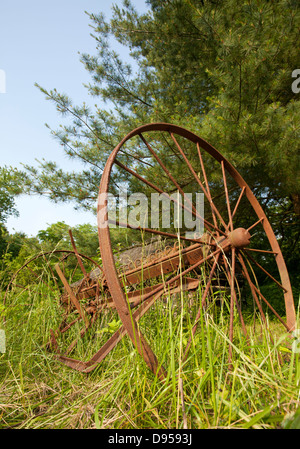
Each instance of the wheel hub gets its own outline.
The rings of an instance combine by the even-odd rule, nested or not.
[[[229,233],[228,238],[230,242],[232,247],[237,248],[242,248],[247,247],[250,243],[251,234],[245,229],[243,228],[237,228],[233,230],[233,231]]]

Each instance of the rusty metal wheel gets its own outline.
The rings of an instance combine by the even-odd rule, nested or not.
[[[236,310],[243,328],[247,334],[243,317],[240,290],[241,278],[246,290],[246,295],[251,297],[256,309],[265,321],[265,306],[281,322],[288,332],[295,328],[295,311],[291,286],[285,263],[280,248],[270,224],[262,208],[250,188],[235,168],[215,148],[193,133],[178,126],[162,123],[143,125],[129,133],[112,152],[103,171],[98,198],[98,232],[105,279],[116,308],[125,330],[150,369],[162,379],[166,374],[140,328],[137,322],[166,291],[177,292],[185,285],[189,289],[197,288],[201,279],[189,276],[205,267],[207,274],[202,292],[200,305],[192,332],[196,332],[196,324],[203,307],[207,307],[214,280],[221,272],[225,275],[230,295],[230,310],[229,339],[233,341],[233,320]],[[187,211],[203,223],[204,233],[201,237],[188,235],[172,221],[173,229],[164,230],[147,226],[134,226],[136,231],[179,242],[178,249],[157,261],[142,260],[143,270],[135,268],[121,276],[116,269],[110,235],[109,194],[118,195],[118,182],[127,181],[130,175],[130,192],[143,192],[146,196],[153,192],[164,195],[177,191],[183,196],[187,193],[201,192],[204,197],[204,216],[199,213],[193,197],[189,203],[177,202],[176,206],[182,212]],[[126,286],[139,284],[139,295],[129,302]],[[157,277],[161,274],[168,277],[153,285],[145,287],[144,280]],[[116,220],[116,224],[131,228],[130,224]],[[284,318],[277,310],[278,303],[284,310]],[[278,301],[273,301],[274,287]],[[187,354],[190,341],[184,353]]]

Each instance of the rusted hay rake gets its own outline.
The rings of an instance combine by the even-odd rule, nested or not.
[[[229,293],[230,310],[229,317],[229,340],[233,342],[234,330],[234,315],[238,315],[246,339],[248,335],[243,316],[241,286],[251,298],[263,321],[266,322],[265,309],[270,310],[288,332],[294,330],[296,317],[290,280],[282,254],[269,221],[250,188],[234,167],[212,146],[192,132],[175,125],[159,123],[141,126],[129,133],[112,152],[103,171],[99,192],[98,209],[98,231],[102,265],[78,253],[71,232],[70,234],[73,250],[40,255],[46,260],[50,275],[60,292],[57,302],[63,310],[63,319],[56,330],[52,330],[48,346],[54,351],[59,361],[74,369],[87,373],[93,370],[113,349],[126,333],[150,369],[162,379],[166,377],[166,371],[159,361],[139,326],[138,321],[149,312],[159,298],[185,291],[197,291],[201,292],[195,319],[183,357],[186,358],[202,312],[214,298],[213,291],[216,287]],[[201,192],[204,196],[204,216],[200,216],[193,199],[187,204],[173,201],[182,212],[189,211],[195,219],[200,219],[204,227],[203,236],[186,237],[184,230],[167,232],[157,229],[136,226],[134,232],[148,234],[167,241],[159,251],[148,251],[146,246],[136,261],[121,264],[116,261],[111,244],[107,199],[112,187],[112,177],[117,173],[129,174],[134,179],[136,191],[157,193],[163,196],[176,190],[182,195],[186,192]],[[99,350],[85,361],[69,357],[76,346],[92,330],[97,341],[102,341]],[[266,283],[277,287],[276,296],[284,306],[285,313],[284,319],[276,310],[272,296],[267,298]],[[68,343],[67,349],[62,349],[58,340],[74,326],[78,326],[78,336]],[[48,255],[59,258],[55,263],[50,264]],[[232,348],[229,344],[229,367],[232,359]],[[18,272],[10,284],[17,283]],[[31,259],[25,266],[30,270]],[[116,222],[120,225],[130,227],[125,223]],[[120,323],[118,328],[110,325]],[[101,339],[105,333],[105,341]]]

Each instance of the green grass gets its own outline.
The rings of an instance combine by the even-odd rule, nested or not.
[[[87,375],[73,370],[59,363],[45,347],[49,337],[50,328],[54,326],[59,312],[47,291],[40,295],[42,287],[38,287],[17,298],[13,292],[2,312],[6,318],[6,324],[0,326],[6,331],[6,352],[0,355],[0,428],[58,429],[62,428],[157,429],[184,428],[206,429],[215,428],[277,428],[297,426],[298,421],[300,367],[299,354],[291,351],[293,341],[285,332],[283,327],[269,319],[269,330],[265,329],[257,316],[254,327],[252,314],[245,319],[250,341],[248,345],[236,315],[234,326],[235,331],[232,349],[232,365],[230,370],[228,355],[229,343],[228,334],[229,320],[226,298],[222,307],[213,306],[201,315],[191,349],[186,361],[182,363],[182,355],[191,332],[192,323],[199,304],[199,294],[186,293],[157,302],[140,321],[140,328],[167,372],[167,379],[162,383],[149,370],[126,336],[94,371]],[[98,350],[102,333],[98,331],[95,338],[86,337],[72,355],[86,360]]]

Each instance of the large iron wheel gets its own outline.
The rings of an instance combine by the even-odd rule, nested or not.
[[[265,318],[264,306],[270,309],[288,332],[295,328],[295,311],[291,286],[285,263],[280,248],[270,224],[262,208],[250,188],[238,172],[215,148],[195,134],[181,127],[163,123],[143,125],[129,133],[112,152],[103,171],[98,198],[98,232],[105,279],[120,318],[124,327],[136,348],[152,371],[160,378],[164,378],[166,373],[140,329],[138,321],[163,293],[166,286],[174,291],[191,273],[205,265],[209,267],[199,309],[193,329],[195,334],[197,320],[208,299],[213,280],[220,266],[227,277],[230,294],[230,314],[229,337],[233,341],[233,312],[238,311],[242,327],[245,331],[241,302],[238,296],[240,278],[242,278],[263,321]],[[115,174],[126,180],[130,174],[135,191],[147,192],[170,193],[176,190],[182,195],[186,192],[203,192],[205,217],[200,217],[193,201],[187,206],[178,203],[180,208],[187,209],[195,216],[202,219],[204,227],[204,235],[186,238],[184,232],[156,229],[136,225],[135,230],[178,241],[178,250],[172,256],[174,261],[183,260],[180,271],[177,263],[170,267],[168,258],[162,258],[159,267],[169,276],[165,281],[143,291],[133,304],[129,302],[124,285],[137,283],[141,280],[134,276],[138,272],[134,269],[125,275],[125,284],[116,267],[111,244],[108,210],[108,193],[116,193]],[[266,280],[278,289],[278,294],[285,309],[285,318],[282,318],[272,303],[272,298],[266,298],[263,285]],[[154,276],[156,262],[144,261],[144,277],[149,269],[149,277]]]

